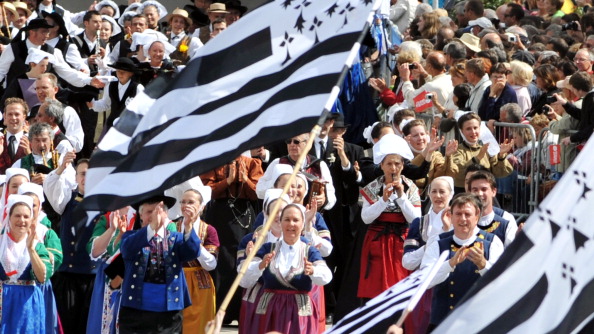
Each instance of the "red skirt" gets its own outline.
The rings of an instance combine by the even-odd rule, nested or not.
[[[358,298],[373,298],[408,276],[410,272],[402,266],[403,246],[408,230],[406,223],[372,223],[367,230],[362,249],[360,275],[358,290]]]
[[[238,334],[257,334],[259,330],[256,314],[256,309],[259,301],[264,291],[263,287],[260,283],[256,283],[254,286],[248,289],[244,289],[243,294],[241,305],[240,314]]]

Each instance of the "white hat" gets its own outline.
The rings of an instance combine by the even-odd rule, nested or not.
[[[488,28],[492,28],[493,26],[492,22],[488,19],[484,17],[481,17],[475,20],[472,20],[468,22],[468,26],[472,27],[473,26],[478,26],[484,29]]]
[[[199,192],[202,197],[202,205],[203,207],[210,202],[212,195],[212,188],[209,186],[196,186],[198,187],[193,187],[194,190]]]
[[[287,164],[283,164],[279,163],[279,164],[275,165],[272,172],[271,184],[267,185],[267,189],[273,188],[278,178],[283,175],[288,174],[292,174],[293,172],[293,166]],[[305,182],[305,187],[306,187],[305,191],[307,192],[308,188],[308,181],[306,177],[301,173],[299,173],[295,176],[302,178]]]
[[[104,7],[108,6],[114,9],[114,14],[113,18],[117,20],[120,16],[120,12],[119,7],[114,1],[108,0],[104,0],[102,1],[101,1],[95,5],[95,10],[98,11],[99,11]]]
[[[112,32],[110,36],[111,37],[112,37],[122,32],[120,25],[116,22],[114,18],[107,15],[100,15],[102,16],[102,20],[106,20],[106,21],[110,22],[110,23],[112,27]]]
[[[55,63],[55,57],[54,55],[44,51],[40,49],[32,48],[28,50],[28,55],[25,61],[25,64],[33,63],[37,64],[46,58],[48,59],[49,63]]]
[[[45,199],[44,198],[43,187],[40,185],[31,182],[27,182],[20,185],[18,189],[18,194],[20,195],[24,195],[28,193],[32,193],[36,195],[41,203],[44,203]]]
[[[148,50],[156,41],[163,43],[165,50],[165,58],[167,58],[170,53],[174,52],[177,49],[167,41],[167,37],[163,34],[157,31],[148,29],[143,32],[137,32],[133,33],[132,38],[131,50],[137,50],[137,45],[143,45],[145,54],[148,54]]]
[[[7,168],[6,171],[6,182],[9,182],[11,178],[18,175],[22,175],[26,177],[29,182],[30,180],[30,176],[29,172],[25,169],[21,168]]]
[[[453,197],[454,193],[454,181],[452,177],[448,176],[441,176],[432,180],[431,183],[432,183],[437,180],[442,180],[448,183],[450,187],[451,192],[450,196],[450,200]]]
[[[32,213],[33,211],[33,199],[29,196],[14,194],[13,194],[8,197],[8,200],[6,208],[6,212],[9,213],[11,209],[15,204],[19,203],[23,203],[27,205],[30,209]]]
[[[289,194],[283,194],[285,195],[281,196],[282,192],[282,189],[271,188],[271,189],[266,190],[264,198],[263,207],[263,211],[266,216],[268,209],[268,205],[269,207],[270,203],[280,198],[286,202],[288,204],[292,203],[288,195]]]
[[[6,181],[6,175],[0,175],[0,185],[3,185]]]
[[[159,14],[160,19],[163,19],[168,13],[166,9],[162,4],[157,1],[151,0],[141,3],[141,4],[137,9],[137,13],[139,14],[143,14],[144,10],[146,7],[151,5],[156,7]]]
[[[124,26],[124,22],[128,17],[131,18],[137,15],[136,11],[134,10],[127,10],[120,16],[117,22],[123,27]],[[134,3],[130,6],[134,5],[138,5],[134,7],[136,8],[141,4],[139,3]]]
[[[412,160],[414,156],[407,142],[402,138],[394,134],[385,134],[373,147],[373,156],[375,164],[380,164],[387,155],[391,154],[395,154],[399,155],[405,159]]]
[[[373,128],[380,122],[376,122],[371,125],[367,127],[363,130],[363,137],[366,139],[369,144],[373,144],[373,139],[371,134],[373,130]]]

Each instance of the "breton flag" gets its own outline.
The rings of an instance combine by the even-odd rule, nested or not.
[[[391,324],[395,324],[403,314],[403,311],[407,313],[413,310],[425,292],[441,266],[448,256],[448,252],[443,252],[438,260],[431,266],[418,270],[369,301],[363,306],[353,311],[347,315],[324,334],[348,334],[371,333],[385,333]]]
[[[275,0],[265,4],[247,15],[205,45],[183,71],[162,90],[149,87],[129,104],[117,123],[105,136],[92,157],[86,179],[86,190],[83,206],[86,210],[108,211],[117,209],[159,193],[190,178],[218,167],[234,159],[246,150],[310,131],[325,110],[330,110],[338,94],[343,75],[357,56],[360,42],[381,0]]]
[[[465,298],[433,333],[573,333],[579,331],[592,320],[594,313],[594,271],[592,267],[594,260],[594,225],[592,219],[594,204],[594,139],[591,139],[549,195],[529,218],[523,232],[519,234],[495,265],[478,281]],[[584,331],[592,333],[591,329]]]

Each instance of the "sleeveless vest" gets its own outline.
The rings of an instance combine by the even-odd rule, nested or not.
[[[457,265],[454,271],[450,273],[447,279],[435,287],[432,301],[431,316],[430,324],[439,325],[470,289],[473,284],[480,278],[478,267],[469,260],[465,261]],[[448,259],[452,258],[460,247],[455,242],[452,235],[438,241],[440,255],[443,251],[449,251]],[[478,234],[475,242],[483,243],[485,257],[488,261],[490,254],[490,248],[494,235],[480,230]]]
[[[121,114],[126,107],[126,101],[128,98],[132,98],[136,96],[138,84],[137,82],[131,81],[123,96],[120,101],[118,88],[119,84],[118,82],[114,82],[110,83],[109,87],[108,92],[111,102],[111,110],[110,114],[105,123],[104,128],[107,130],[112,127],[114,122]]]

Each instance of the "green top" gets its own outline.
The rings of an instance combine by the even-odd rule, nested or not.
[[[88,253],[91,254],[93,244],[94,240],[102,235],[108,230],[107,220],[104,214],[94,226],[93,233],[91,238],[87,244],[86,248]],[[113,245],[120,232],[119,228],[115,232],[111,239],[109,244],[106,250],[107,256],[112,256],[116,253],[119,248],[119,241],[117,245]],[[175,223],[171,222],[167,226],[167,230],[173,232],[177,232]]]
[[[47,216],[45,216],[41,221],[42,224],[50,229],[52,228],[51,223],[51,222]]]
[[[53,268],[54,269],[60,267],[63,261],[63,256],[61,242],[56,232],[50,228],[49,228],[45,236],[44,241],[44,245],[48,252],[50,252],[53,256],[53,267],[52,272],[54,272]]]
[[[53,273],[53,267],[50,261],[48,250],[46,248],[40,241],[36,246],[35,249],[36,252],[45,266],[46,270],[46,272],[45,281],[40,281],[35,275],[33,268],[31,266],[31,277],[39,282],[44,283],[50,278]]]

